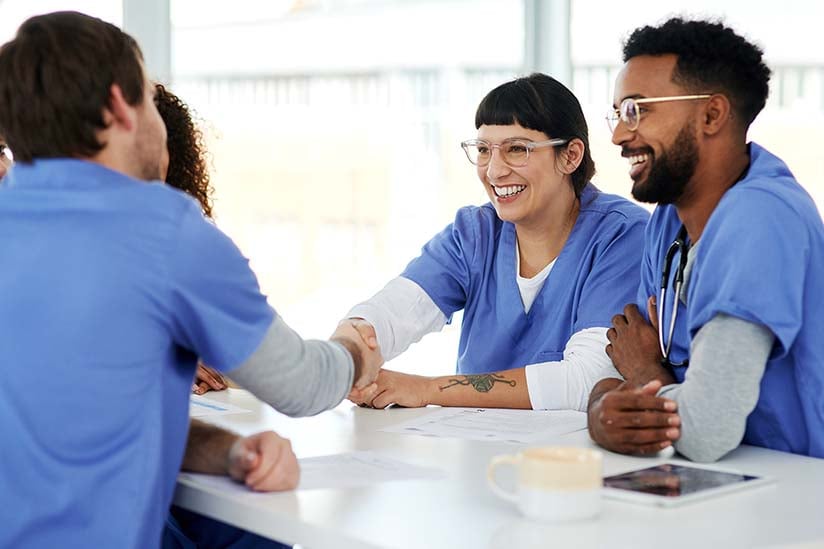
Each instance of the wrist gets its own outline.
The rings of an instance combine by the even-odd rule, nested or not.
[[[431,404],[440,405],[444,403],[439,402],[439,397],[442,393],[439,381],[437,377],[423,377],[423,384],[424,390],[422,396],[422,406],[427,406]]]
[[[651,381],[658,380],[664,385],[675,383],[675,379],[668,369],[664,367],[661,362],[651,362],[638,368],[628,380],[634,384],[641,385],[645,385]]]
[[[363,376],[363,357],[360,349],[355,342],[347,338],[341,337],[334,337],[332,340],[343,346],[351,356],[353,364],[353,370],[352,387],[356,386]]]

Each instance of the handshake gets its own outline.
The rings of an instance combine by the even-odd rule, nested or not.
[[[353,390],[361,390],[374,383],[384,362],[377,340],[376,332],[371,324],[362,319],[356,318],[348,318],[341,321],[330,339],[344,346],[352,356],[354,363],[354,377]]]

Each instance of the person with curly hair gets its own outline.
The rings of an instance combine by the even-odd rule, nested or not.
[[[155,86],[155,104],[167,130],[167,154],[162,162],[161,171],[162,179],[168,184],[191,195],[199,202],[206,217],[212,218],[212,197],[214,190],[211,184],[203,133],[195,122],[188,105],[158,82]]]
[[[154,102],[167,130],[167,146],[161,162],[160,177],[169,185],[187,193],[198,201],[206,217],[213,218],[212,197],[214,189],[211,183],[206,150],[203,133],[197,125],[188,106],[177,96],[165,88],[162,84],[156,83]],[[211,390],[221,391],[227,387],[226,379],[216,370],[199,362],[192,390],[195,394],[203,394]]]
[[[253,489],[261,491],[277,491],[294,489],[299,475],[297,460],[288,440],[271,431],[266,431],[247,437],[241,437],[227,430],[192,419],[181,469],[203,471],[205,464],[211,466],[217,474],[223,472],[222,464],[217,463],[225,455],[244,456],[228,472],[234,478],[243,480],[248,474],[247,469],[258,469],[274,464],[272,473],[260,478],[260,484]],[[156,83],[154,103],[166,127],[167,135],[166,153],[161,158],[159,176],[167,184],[188,194],[198,201],[206,217],[212,218],[212,187],[203,135],[186,103],[162,84]],[[200,548],[251,547],[282,549],[284,545],[173,505],[164,530],[161,548],[176,549],[194,545]],[[217,371],[199,362],[192,390],[197,394],[226,388],[225,378]]]
[[[0,546],[157,547],[171,501],[180,464],[191,456],[203,472],[236,473],[252,489],[289,454],[285,445],[273,464],[241,444],[238,453],[206,451],[184,457],[184,444],[190,432],[187,410],[198,357],[232,378],[275,409],[294,416],[312,415],[336,406],[353,387],[364,387],[375,379],[383,360],[363,344],[355,329],[326,341],[302,339],[270,306],[244,256],[230,238],[205,219],[201,207],[188,195],[157,181],[168,134],[154,102],[155,89],[147,75],[138,43],[114,25],[77,12],[57,12],[30,17],[0,49],[0,130],[14,153],[16,163],[0,184],[0,233],[15,236],[0,240],[0,294],[14,298],[0,300],[0,362],[4,369],[3,393],[13,398],[0,399],[0,431],[15,444],[4,446],[0,480],[0,507],[16,509],[0,527]]]
[[[607,352],[627,382],[609,379],[597,383],[590,396],[589,429],[592,438],[607,449],[625,453],[653,453],[672,444],[683,456],[696,461],[716,461],[743,443],[820,458],[824,455],[824,348],[819,344],[824,324],[824,287],[824,224],[812,200],[783,161],[755,142],[747,142],[747,129],[766,104],[770,71],[763,61],[761,49],[719,22],[673,18],[658,26],[635,29],[624,46],[624,65],[616,80],[610,123],[614,142],[628,161],[634,197],[657,205],[647,229],[638,300],[613,319]]]

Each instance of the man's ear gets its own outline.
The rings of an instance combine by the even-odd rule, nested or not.
[[[110,89],[109,105],[107,109],[104,109],[104,121],[109,127],[113,124],[119,126],[127,131],[131,131],[136,127],[137,117],[136,108],[127,102],[119,85],[113,83]]]
[[[582,140],[575,138],[570,141],[564,148],[562,152],[558,156],[558,162],[556,163],[561,173],[568,175],[574,173],[582,161],[585,150],[585,146]]]
[[[720,132],[722,128],[733,122],[734,116],[734,112],[728,98],[722,94],[714,94],[706,101],[702,112],[701,129],[705,135],[714,135]]]

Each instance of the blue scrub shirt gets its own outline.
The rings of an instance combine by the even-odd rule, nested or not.
[[[750,168],[744,178],[727,191],[710,217],[701,237],[687,291],[687,303],[680,302],[673,339],[671,362],[682,362],[688,358],[692,339],[704,324],[721,313],[765,326],[776,338],[760,387],[759,401],[748,418],[743,443],[824,458],[824,350],[821,344],[824,327],[824,225],[814,203],[782,161],[755,143],[750,143]],[[642,282],[636,301],[645,315],[649,295],[658,295],[665,254],[681,226],[674,206],[662,206],[655,210],[647,230]],[[664,304],[664,326],[669,326],[673,300],[671,280]],[[684,380],[688,366],[674,368],[677,382]],[[678,258],[676,254],[670,278],[674,277]]]
[[[239,365],[256,350],[274,316],[247,262],[232,242],[204,218],[195,200],[161,183],[143,183],[90,162],[61,159],[15,165],[0,187],[0,349],[2,380],[0,384],[0,437],[2,441],[0,477],[0,547],[94,547],[145,548],[159,545],[187,435],[189,397],[197,357],[223,372]]]
[[[591,183],[582,190],[580,212],[567,241],[529,311],[525,313],[517,281],[515,225],[499,219],[492,204],[459,209],[454,222],[425,245],[420,256],[412,261],[402,274],[423,288],[448,319],[458,310],[464,309],[457,365],[459,374],[486,373],[525,366],[529,364],[562,359],[565,346],[573,334],[586,328],[610,326],[610,318],[634,300],[638,286],[645,225],[649,216],[645,210],[618,196],[602,193]]]

